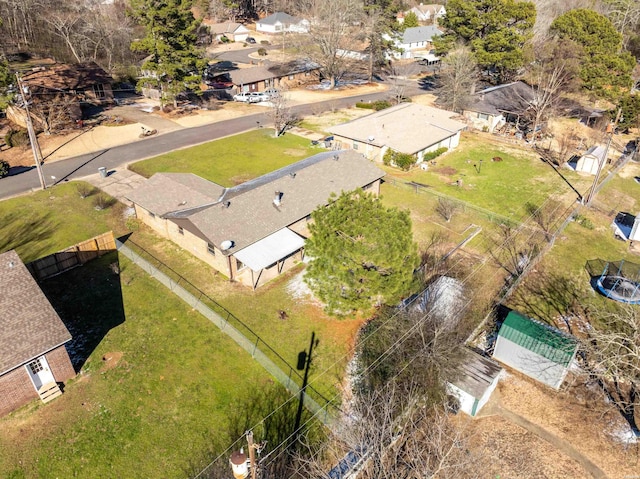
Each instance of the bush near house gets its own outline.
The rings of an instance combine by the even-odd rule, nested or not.
[[[358,102],[355,104],[356,108],[367,109],[372,109],[378,111],[388,108],[392,106],[390,102],[386,100],[379,100],[374,102]]]
[[[404,171],[408,171],[415,163],[416,159],[413,155],[396,152],[396,151],[389,149],[385,154],[383,158],[383,163],[388,166],[396,166]]]
[[[9,167],[9,163],[3,160],[0,160],[0,178],[1,178],[8,175],[10,166]]]
[[[423,161],[428,161],[432,160],[448,151],[448,148],[444,147],[440,148],[438,148],[438,149],[423,155]]]

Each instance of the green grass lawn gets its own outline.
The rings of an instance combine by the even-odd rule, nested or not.
[[[318,153],[319,149],[311,146],[308,139],[289,134],[274,139],[272,129],[257,129],[197,146],[177,151],[132,164],[128,168],[148,178],[158,172],[190,172],[224,186],[229,187],[262,175]]]
[[[560,200],[575,201],[576,195],[554,169],[539,159],[535,153],[525,149],[503,144],[485,136],[470,133],[464,135],[458,148],[436,159],[436,166],[430,165],[427,172],[416,167],[406,174],[395,168],[388,168],[389,173],[404,181],[413,181],[427,185],[435,190],[495,213],[507,216],[517,222],[526,215],[525,203],[529,202],[538,205],[550,197]],[[590,180],[567,170],[560,171],[579,191],[584,191]],[[503,161],[493,162],[492,157],[500,157]],[[454,186],[459,179],[462,186]]]
[[[356,320],[336,320],[324,314],[320,306],[307,300],[292,298],[291,285],[300,283],[299,275],[301,267],[295,268],[254,291],[238,283],[231,283],[213,269],[170,241],[158,237],[148,228],[142,226],[130,239],[170,267],[231,312],[257,334],[291,365],[296,366],[298,353],[308,348],[311,333],[315,332],[320,344],[315,350],[311,379],[314,387],[332,398],[336,393],[338,384],[342,381],[345,367],[360,321]],[[281,319],[279,313],[283,309],[287,314],[286,319]]]
[[[77,183],[73,182],[52,187],[46,190],[0,202],[0,253],[15,248],[24,262],[29,262],[110,230],[117,234],[125,232],[122,217],[124,206],[117,203],[104,210],[96,211],[93,202],[95,195],[82,199],[77,192]]]
[[[261,367],[211,323],[174,296],[130,262],[120,256],[121,276],[113,275],[108,264],[116,260],[117,252],[44,282],[42,289],[53,298],[63,320],[81,322],[84,326],[107,322],[111,327],[88,358],[80,375],[68,383],[62,396],[46,406],[36,402],[0,420],[0,477],[26,478],[61,477],[113,478],[189,477],[236,438],[228,437],[230,411],[249,391],[266,386],[271,380]],[[101,360],[106,355],[113,355],[112,364]]]

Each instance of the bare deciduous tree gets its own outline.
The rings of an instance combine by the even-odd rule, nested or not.
[[[419,65],[415,62],[397,61],[393,61],[389,66],[389,76],[390,88],[389,90],[395,104],[399,104],[403,101],[406,101],[405,94],[408,85],[410,81],[410,77],[417,75],[420,71]]]
[[[460,208],[459,204],[455,201],[449,198],[439,197],[438,202],[436,208],[436,212],[442,216],[447,222],[451,222],[450,221],[454,215]]]
[[[588,329],[586,340],[582,342],[585,364],[588,374],[599,379],[602,386],[609,399],[616,405],[637,435],[640,435],[640,356],[640,311],[636,306],[628,305],[613,312],[599,311],[589,316],[597,319],[597,324]]]
[[[515,279],[521,275],[538,251],[538,242],[535,237],[535,232],[532,233],[528,228],[515,228],[510,225],[500,225],[498,234],[494,239],[495,247],[489,252],[496,265],[508,273],[511,279]]]
[[[419,393],[415,390],[408,392],[390,385],[376,392],[358,399],[353,403],[351,413],[335,428],[324,448],[311,459],[301,458],[304,477],[326,477],[327,471],[349,452],[360,457],[358,478],[363,479],[389,479],[454,477],[462,479],[480,477],[479,458],[469,452],[469,437],[462,428],[453,424],[445,407],[441,406],[426,407],[421,402]]]
[[[362,13],[362,4],[360,0],[306,0],[300,3],[311,18],[309,34],[299,36],[300,48],[308,57],[320,65],[325,76],[330,82],[330,88],[334,88],[338,79],[348,71],[354,61],[350,54],[356,39],[360,33],[359,23]]]
[[[442,61],[442,67],[439,77],[440,85],[438,89],[439,102],[448,109],[453,111],[460,112],[467,106],[474,91],[478,73],[477,65],[469,48],[461,45],[449,53]]]
[[[296,121],[296,117],[290,107],[289,98],[285,90],[282,90],[270,99],[271,106],[267,114],[274,126],[274,136],[278,137],[285,133],[286,129],[292,125]]]

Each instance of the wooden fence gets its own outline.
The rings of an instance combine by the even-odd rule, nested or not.
[[[77,244],[59,252],[54,253],[34,261],[26,265],[29,270],[36,280],[40,281],[68,270],[105,254],[116,249],[115,239],[112,231],[103,234]]]

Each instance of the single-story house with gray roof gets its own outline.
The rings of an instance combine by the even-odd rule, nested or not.
[[[357,150],[371,160],[382,162],[385,154],[388,149],[407,154],[414,155],[417,163],[421,163],[424,154],[442,147],[452,150],[458,146],[460,138],[460,132],[466,128],[466,124],[453,119],[456,113],[449,111],[413,103],[403,103],[328,129],[340,148]]]
[[[222,41],[225,37],[230,40],[236,42],[244,42],[250,35],[251,31],[243,25],[235,22],[215,23],[211,23],[205,22],[205,25],[209,27],[211,33],[216,41]]]
[[[242,68],[231,70],[226,73],[230,80],[239,92],[259,92],[274,86],[276,75],[263,66],[254,66],[256,67]]]
[[[395,49],[390,55],[397,59],[407,59],[414,58],[416,51],[422,51],[429,52],[433,47],[432,43],[434,37],[438,37],[444,33],[434,25],[426,26],[412,27],[405,29],[400,38],[392,37],[385,33],[383,36],[387,41],[393,41]]]
[[[64,344],[73,338],[16,252],[12,250],[0,255],[0,323],[0,416],[4,415],[34,399],[40,398],[43,402],[47,402],[60,395],[61,391],[58,384],[74,377],[75,373]]]
[[[308,33],[310,28],[310,23],[308,20],[297,17],[295,17],[283,12],[277,12],[257,21],[256,24],[256,31],[264,33],[271,34],[286,32],[291,33]]]
[[[256,288],[302,260],[305,241],[309,234],[307,226],[312,211],[328,202],[330,195],[359,188],[377,195],[381,179],[385,173],[355,151],[332,151],[318,154],[234,187],[226,188],[191,174],[159,173],[152,176],[144,186],[130,193],[127,198],[133,202],[137,217],[163,236],[173,241],[232,280]]]
[[[475,129],[491,132],[501,127],[507,122],[513,123],[528,122],[526,116],[534,97],[533,88],[521,81],[517,81],[487,88],[474,94],[468,106],[464,109],[463,114]]]

